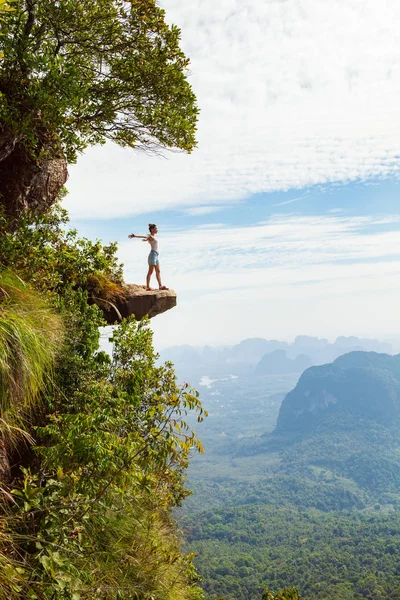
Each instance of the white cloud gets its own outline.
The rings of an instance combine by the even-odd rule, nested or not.
[[[142,155],[110,145],[88,151],[71,170],[70,195],[66,203],[74,217],[103,218],[131,215],[169,207],[208,207],[239,200],[256,193],[294,188],[337,181],[343,182],[375,176],[387,177],[397,173],[400,165],[398,142],[400,134],[400,60],[398,54],[400,39],[400,3],[396,0],[334,0],[328,3],[317,0],[273,0],[258,2],[251,0],[163,0],[168,19],[181,26],[183,47],[192,60],[191,78],[202,111],[199,127],[199,148],[192,155],[170,154],[164,159]]]
[[[223,206],[217,206],[219,205],[211,206],[213,205],[209,206],[205,205],[203,206],[197,206],[189,208],[188,207],[185,211],[186,213],[192,216],[202,216],[207,214],[211,214],[219,211],[222,210]]]
[[[180,343],[211,344],[231,343],[252,335],[283,338],[302,333],[332,337],[343,334],[390,336],[398,334],[400,329],[393,318],[400,304],[400,215],[346,218],[337,215],[308,217],[275,217],[264,223],[249,227],[203,227],[192,230],[161,232],[160,252],[163,281],[178,292],[178,308],[156,318],[156,340],[164,346]],[[120,255],[125,265],[126,281],[139,282],[144,280],[146,269],[147,245],[123,241],[120,246]]]

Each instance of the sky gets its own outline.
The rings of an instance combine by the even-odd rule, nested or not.
[[[148,245],[126,237],[130,233],[146,234],[148,222],[158,223],[162,280],[178,294],[178,307],[152,320],[157,348],[179,344],[231,344],[251,336],[290,340],[300,333],[333,339],[341,334],[387,339],[400,337],[400,206],[399,202],[400,138],[400,3],[396,0],[258,0],[162,0],[169,21],[182,29],[182,47],[191,60],[189,77],[201,109],[198,132],[198,148],[190,155],[167,152],[161,158],[110,145],[89,149],[70,170],[66,205],[73,225],[86,237],[118,241],[126,282],[145,283]]]

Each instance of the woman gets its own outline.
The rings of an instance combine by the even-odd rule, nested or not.
[[[167,286],[163,286],[161,280],[159,259],[158,246],[158,242],[155,237],[158,232],[157,226],[154,224],[149,224],[149,235],[145,236],[136,235],[132,233],[127,237],[132,238],[141,238],[144,242],[146,241],[150,243],[151,249],[148,259],[148,263],[149,267],[146,279],[146,291],[152,291],[152,288],[150,286],[150,280],[153,272],[155,269],[156,276],[159,286],[159,290],[168,290]]]

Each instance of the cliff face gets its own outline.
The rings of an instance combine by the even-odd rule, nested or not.
[[[111,304],[103,305],[102,308],[105,319],[110,325],[119,323],[122,319],[131,315],[135,316],[136,320],[139,320],[145,316],[152,318],[167,311],[176,306],[177,302],[177,298],[176,293],[172,290],[158,290],[148,291],[142,286],[131,284],[124,286],[125,296],[116,300]]]
[[[285,398],[282,404],[277,422],[276,433],[308,433],[329,419],[332,427],[332,418],[367,419],[383,424],[388,424],[400,416],[400,355],[393,356],[371,352],[351,352],[326,365],[312,367],[303,373],[297,385]]]

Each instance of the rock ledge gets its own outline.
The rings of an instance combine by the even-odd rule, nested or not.
[[[177,302],[177,298],[176,293],[172,290],[160,290],[146,291],[145,286],[132,284],[128,284],[123,287],[126,290],[125,297],[114,302],[114,304],[118,311],[117,313],[114,307],[110,305],[108,309],[103,308],[104,317],[109,325],[117,324],[123,319],[133,314],[138,321],[145,316],[152,318],[176,306]]]

